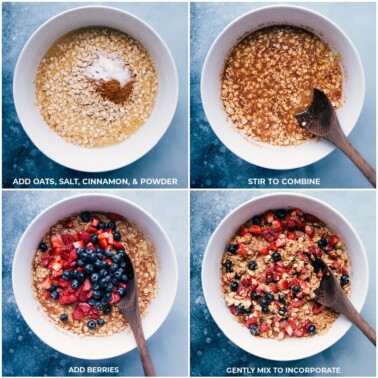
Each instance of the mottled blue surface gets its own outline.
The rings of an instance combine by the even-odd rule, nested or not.
[[[165,177],[178,178],[178,188],[187,187],[188,123],[187,94],[188,78],[187,80],[188,61],[187,46],[188,26],[187,3],[103,3],[3,3],[3,187],[18,187],[13,185],[13,178],[25,177],[32,178],[36,177],[67,178],[99,177],[112,178],[126,177],[133,178]],[[54,162],[41,153],[34,145],[27,136],[19,122],[13,102],[12,87],[14,69],[19,55],[24,45],[33,32],[43,23],[60,12],[79,6],[92,4],[113,6],[131,12],[145,21],[158,32],[168,45],[177,65],[180,88],[178,106],[172,122],[167,132],[157,145],[146,155],[129,166],[111,172],[91,174],[75,171],[64,167]],[[28,187],[41,187],[33,184]],[[71,184],[64,187],[76,187]]]
[[[69,367],[108,366],[120,367],[120,376],[144,376],[137,350],[115,358],[96,361],[89,361],[72,358],[55,351],[41,341],[29,328],[20,314],[13,295],[11,279],[11,268],[16,247],[23,233],[32,220],[47,207],[61,199],[84,192],[82,191],[3,191],[3,291],[2,306],[3,310],[2,325],[3,346],[2,363],[3,376],[64,376],[76,374],[68,374]],[[168,234],[176,253],[179,271],[179,284],[176,299],[169,315],[161,327],[147,342],[158,376],[187,376],[188,366],[188,240],[187,232],[188,226],[188,212],[187,208],[188,194],[184,191],[111,191],[114,195],[126,198],[140,205],[156,219]],[[91,374],[108,376],[115,374]],[[110,193],[104,191],[98,193]]]
[[[304,168],[286,171],[278,171],[261,168],[243,161],[226,148],[213,132],[205,116],[201,102],[200,93],[200,77],[203,64],[208,50],[219,33],[232,21],[246,12],[273,3],[224,3],[191,3],[191,187],[202,188],[218,187],[223,188],[243,188],[248,187],[247,178],[260,178],[269,177],[274,178],[293,177],[297,178],[308,177],[321,179],[321,187],[337,188],[370,187],[369,183],[348,158],[338,150],[316,163]],[[375,3],[324,3],[294,3],[302,6],[318,11],[338,24],[353,41],[362,59],[366,78],[366,94],[364,106],[359,120],[349,138],[352,143],[363,155],[371,165],[375,166],[376,158],[376,148],[375,144],[376,136],[375,84],[376,80],[375,69],[375,8]]]
[[[275,362],[256,357],[243,351],[225,337],[213,320],[205,303],[202,290],[200,277],[203,254],[208,241],[216,227],[226,215],[239,205],[263,193],[255,191],[192,191],[191,196],[191,292],[190,296],[191,310],[190,316],[191,322],[191,376],[219,376],[232,375],[226,373],[226,368],[233,367],[341,367],[341,376],[375,376],[376,368],[376,351],[374,347],[354,325],[341,340],[325,351],[313,357],[297,361],[287,362]],[[375,191],[369,191],[343,191],[341,196],[340,191],[297,191],[325,201],[343,214],[352,224],[361,238],[368,256],[370,278],[368,296],[361,315],[375,328],[376,301],[376,276],[375,233],[376,229],[375,218]]]

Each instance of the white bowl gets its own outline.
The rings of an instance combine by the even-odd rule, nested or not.
[[[178,281],[178,275],[176,257],[172,245],[165,232],[153,217],[137,205],[124,199],[113,196],[98,194],[87,194],[68,198],[54,204],[41,213],[29,226],[24,233],[18,245],[13,262],[12,279],[15,298],[20,311],[28,325],[39,338],[51,347],[65,354],[78,358],[94,360],[108,358],[120,355],[133,349],[137,346],[130,328],[111,336],[97,337],[82,337],[71,333],[57,326],[41,308],[39,302],[34,296],[32,285],[32,264],[35,253],[35,249],[44,235],[49,231],[50,227],[60,220],[75,213],[86,210],[112,212],[118,213],[124,216],[148,237],[155,245],[158,265],[157,286],[156,295],[147,309],[147,313],[142,319],[143,328],[146,339],[153,335],[165,320],[174,302]]]
[[[249,330],[237,322],[226,305],[221,292],[221,279],[220,268],[223,253],[229,241],[241,225],[254,215],[262,213],[270,209],[285,208],[298,208],[314,215],[325,222],[334,232],[340,235],[345,243],[351,262],[351,291],[350,300],[357,310],[361,311],[366,298],[368,287],[368,264],[365,250],[361,240],[352,226],[339,212],[320,200],[308,196],[297,194],[282,193],[260,196],[239,206],[223,219],[214,232],[206,248],[202,266],[202,285],[205,299],[211,315],[219,327],[228,338],[239,347],[250,353],[263,358],[279,361],[289,361],[305,358],[316,354],[326,349],[335,343],[347,332],[352,324],[341,315],[334,323],[327,333],[308,338],[289,338],[279,341],[272,339],[265,339],[251,336]]]
[[[178,80],[176,66],[168,47],[158,34],[145,22],[133,15],[122,10],[103,6],[87,6],[72,9],[57,15],[46,22],[33,33],[22,50],[15,69],[13,87],[14,102],[19,119],[26,133],[39,150],[56,162],[66,167],[85,172],[101,172],[116,169],[127,165],[142,157],[155,146],[167,130],[174,115],[178,99]],[[43,120],[36,104],[35,89],[34,81],[39,64],[46,52],[55,41],[72,30],[89,26],[103,26],[113,28],[130,35],[141,43],[148,51],[156,67],[158,78],[158,91],[153,111],[147,121],[138,131],[121,143],[103,147],[87,148],[78,146],[68,143],[51,129]]]
[[[237,42],[246,34],[252,32],[265,26],[277,24],[287,24],[301,27],[309,30],[326,42],[332,50],[340,53],[342,63],[344,84],[343,97],[344,103],[342,107],[337,110],[337,115],[342,128],[347,135],[351,132],[359,117],[363,105],[365,92],[365,84],[363,67],[357,51],[350,39],[335,23],[314,11],[296,6],[281,5],[258,8],[238,18],[226,27],[213,43],[208,53],[203,67],[201,81],[201,93],[202,101],[207,118],[216,135],[231,151],[242,159],[258,166],[273,169],[290,169],[302,167],[313,163],[323,158],[333,151],[335,147],[327,141],[314,139],[297,146],[282,147],[249,140],[240,132],[236,128],[226,114],[221,99],[221,77],[226,59]]]

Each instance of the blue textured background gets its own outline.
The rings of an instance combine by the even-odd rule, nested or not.
[[[341,376],[376,376],[376,349],[354,325],[345,336],[334,345],[325,351],[310,358],[289,362],[276,362],[263,359],[249,354],[240,349],[225,337],[213,320],[205,303],[201,286],[201,267],[204,250],[213,232],[222,219],[235,208],[246,201],[258,196],[272,191],[253,191],[192,191],[191,196],[191,292],[190,296],[191,310],[190,316],[191,322],[191,376],[217,376],[232,375],[226,373],[226,367],[288,367],[341,367]],[[341,212],[352,224],[361,238],[368,256],[370,273],[370,278],[368,296],[361,315],[375,328],[376,301],[376,274],[375,235],[376,229],[375,218],[375,190],[363,191],[328,191],[297,191],[323,200]]]
[[[3,187],[17,187],[12,184],[14,178],[25,177],[33,178],[38,177],[64,178],[101,177],[117,178],[122,177],[138,178],[159,177],[172,177],[178,179],[178,188],[187,187],[188,166],[188,111],[187,106],[188,98],[187,91],[188,81],[187,77],[188,65],[187,43],[188,33],[188,5],[184,3],[100,3],[3,3],[3,160]],[[130,12],[141,18],[152,26],[166,42],[171,51],[177,65],[179,81],[179,97],[178,106],[172,122],[167,132],[157,145],[146,155],[129,166],[106,173],[91,174],[75,171],[64,167],[54,162],[41,153],[28,138],[18,120],[13,102],[12,87],[14,69],[19,55],[24,45],[33,32],[43,23],[53,16],[65,10],[83,5],[92,4],[113,6]],[[38,187],[38,185],[31,185],[28,187]]]
[[[61,199],[84,192],[80,191],[19,191],[3,191],[3,289],[2,306],[3,310],[2,325],[3,346],[2,363],[3,376],[66,376],[79,374],[68,374],[69,367],[82,366],[118,366],[120,370],[119,376],[144,376],[138,353],[135,349],[124,355],[110,359],[95,361],[80,360],[59,353],[42,342],[29,328],[20,314],[13,295],[11,279],[11,268],[16,247],[23,233],[32,220],[47,207]],[[168,234],[176,253],[179,271],[179,284],[176,299],[168,317],[161,327],[147,342],[158,376],[187,376],[188,366],[188,225],[188,194],[184,191],[111,191],[110,193],[135,202],[151,214],[161,225]],[[82,374],[93,375],[113,376],[118,374]],[[110,191],[97,191],[104,194]]]
[[[202,107],[200,95],[200,77],[202,68],[207,52],[217,36],[231,21],[245,13],[262,6],[270,5],[274,3],[191,3],[191,187],[200,188],[212,187],[227,188],[243,188],[248,187],[247,178],[276,177],[280,178],[287,177],[317,177],[321,179],[321,187],[339,188],[370,187],[369,183],[348,158],[338,150],[316,163],[304,168],[286,171],[278,171],[261,168],[243,161],[226,148],[213,132],[206,118]],[[353,41],[362,59],[366,78],[366,93],[364,106],[359,120],[349,138],[352,143],[363,155],[370,164],[375,166],[376,160],[376,134],[375,85],[376,81],[375,66],[375,39],[376,33],[375,29],[376,7],[375,3],[356,2],[352,3],[292,3],[318,11],[338,24]]]

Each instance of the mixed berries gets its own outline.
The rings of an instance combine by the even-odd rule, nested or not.
[[[38,245],[38,249],[42,252],[41,257],[41,264],[51,272],[43,281],[41,285],[45,290],[45,299],[51,299],[58,302],[63,306],[67,306],[67,311],[60,315],[60,321],[64,323],[69,322],[68,310],[73,320],[88,319],[87,326],[90,331],[105,325],[105,319],[101,315],[109,315],[113,312],[111,306],[120,301],[121,297],[126,296],[127,283],[132,277],[131,262],[121,242],[121,234],[117,229],[116,221],[122,219],[120,215],[112,213],[107,213],[108,223],[102,221],[98,215],[86,211],[79,214],[82,223],[78,231],[73,228],[75,216],[63,221],[63,232],[50,232],[50,240],[46,240]]]
[[[322,325],[322,330],[328,327],[320,318],[323,311],[330,311],[313,301],[315,288],[319,286],[323,272],[313,268],[308,258],[312,254],[323,259],[334,272],[344,290],[348,291],[350,282],[348,270],[348,258],[339,237],[331,232],[324,223],[312,214],[307,214],[299,209],[278,209],[254,216],[240,228],[227,247],[222,260],[223,284],[226,302],[232,314],[249,329],[252,335],[274,338],[280,341],[286,337],[296,337],[311,336],[317,334],[317,326]]]

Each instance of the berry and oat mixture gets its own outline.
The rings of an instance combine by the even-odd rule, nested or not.
[[[156,287],[157,266],[154,246],[140,231],[123,217],[114,213],[90,212],[85,211],[62,220],[55,224],[45,236],[37,248],[33,264],[33,288],[43,309],[56,324],[76,334],[101,336],[110,335],[126,328],[129,325],[116,304],[126,293],[127,284],[131,278],[126,274],[130,271],[128,265],[131,258],[138,281],[139,313],[144,313],[154,296]]]
[[[311,134],[299,126],[294,114],[304,111],[309,105],[312,98],[313,88],[319,89],[327,95],[335,109],[339,108],[342,103],[342,90],[343,84],[340,63],[340,56],[332,51],[323,41],[313,34],[301,28],[290,26],[272,26],[255,31],[240,41],[232,50],[225,64],[224,71],[221,78],[222,84],[221,98],[226,112],[236,127],[252,140],[281,146],[298,145],[312,138]]]
[[[316,303],[314,290],[318,288],[323,274],[321,270],[315,271],[307,256],[315,255],[321,258],[331,268],[347,295],[350,291],[349,260],[345,247],[339,236],[334,234],[326,224],[311,214],[304,213],[299,209],[279,209],[254,216],[242,226],[231,240],[224,253],[221,267],[222,289],[227,306],[240,323],[249,328],[252,335],[280,340],[289,337],[305,337],[325,332],[338,317],[337,313]]]
[[[140,128],[147,120],[153,109],[158,86],[157,74],[153,61],[143,46],[129,35],[105,27],[91,27],[70,32],[57,41],[48,51],[40,63],[35,80],[37,105],[44,120],[48,126],[68,142],[85,147],[103,146],[120,142],[124,140]]]

